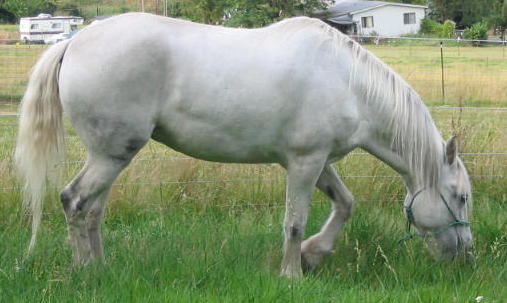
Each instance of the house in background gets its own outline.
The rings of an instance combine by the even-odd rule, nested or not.
[[[421,21],[425,16],[427,6],[416,5],[400,3],[377,1],[346,1],[338,1],[326,10],[318,13],[317,17],[347,34],[351,35],[366,36],[370,35],[391,36],[399,36],[409,34],[417,33],[420,27]]]

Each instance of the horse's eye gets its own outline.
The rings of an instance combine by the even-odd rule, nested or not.
[[[463,204],[467,203],[468,199],[468,194],[463,194],[461,195],[460,196],[460,200]]]

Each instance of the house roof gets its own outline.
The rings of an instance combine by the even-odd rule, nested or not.
[[[355,22],[349,14],[346,14],[338,16],[335,17],[327,18],[327,21],[337,24],[346,25],[354,24]]]
[[[339,16],[361,12],[373,9],[378,7],[391,5],[394,6],[398,6],[411,7],[425,9],[428,7],[426,6],[409,4],[392,2],[376,1],[362,1],[359,0],[355,1],[341,1],[330,7],[324,13],[331,19],[335,18]]]

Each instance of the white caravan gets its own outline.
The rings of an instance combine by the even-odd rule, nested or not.
[[[82,17],[68,16],[57,16],[53,17],[49,14],[40,14],[36,17],[25,17],[20,19],[20,39],[26,42],[33,42],[54,43],[69,37],[77,31],[77,26],[83,23],[84,19]]]

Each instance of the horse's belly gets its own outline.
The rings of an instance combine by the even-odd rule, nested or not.
[[[178,127],[170,128],[164,126],[160,126],[155,129],[152,134],[153,139],[162,143],[177,151],[196,158],[216,162],[243,163],[272,163],[281,161],[281,147],[278,143],[273,141],[271,136],[264,131],[262,135],[253,131],[242,130],[244,131],[224,130],[219,127],[200,122],[186,122],[178,124]]]

